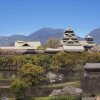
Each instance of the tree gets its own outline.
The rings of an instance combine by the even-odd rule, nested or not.
[[[57,70],[61,67],[62,67],[64,63],[64,59],[65,53],[63,52],[59,52],[61,53],[57,53],[57,54],[53,56],[51,65],[51,69]]]
[[[0,51],[0,55],[1,55],[3,50],[1,48]]]
[[[40,55],[35,55],[34,58],[34,63],[35,65],[47,68],[49,68],[51,64],[52,55],[44,54],[45,55],[38,54]]]
[[[42,44],[41,46],[38,46],[36,50],[45,50],[46,49],[46,45]]]
[[[59,44],[59,39],[51,38],[49,40],[48,38],[47,47],[52,48],[57,48]]]
[[[44,80],[45,78],[45,73],[44,68],[31,64],[28,63],[28,64],[23,65],[19,71],[18,72],[18,73],[22,79],[25,78],[23,79],[28,79],[29,82],[31,82],[32,86],[40,84],[40,82]]]
[[[28,64],[30,63],[23,65],[21,68],[21,70],[20,68],[18,72],[20,79],[16,79],[12,84],[11,86],[11,90],[15,96],[16,98],[16,100],[25,100],[26,94],[28,89],[32,87],[30,86],[34,86],[37,85],[42,81],[45,79],[45,73],[44,75],[45,72],[43,68],[32,64]]]
[[[16,99],[17,100],[25,100],[27,90],[28,90],[31,84],[26,80],[22,79],[16,79],[12,84],[10,90],[11,88],[12,93],[15,95]]]
[[[64,68],[70,69],[75,65],[74,62],[75,64],[75,59],[73,55],[69,53],[61,52],[59,53],[58,53],[52,58],[52,62],[51,66],[52,64],[51,68],[55,69]]]

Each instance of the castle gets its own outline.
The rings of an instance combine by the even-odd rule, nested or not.
[[[63,36],[60,41],[59,46],[58,48],[47,48],[43,51],[46,53],[55,53],[63,51],[66,52],[82,52],[86,51],[90,49],[96,45],[93,40],[93,37],[89,36],[86,37],[84,41],[79,41],[77,38],[77,37],[72,29],[68,28],[69,29],[66,29],[63,35]],[[25,50],[30,52],[31,50],[31,52],[36,51],[39,46],[41,46],[41,42],[39,41],[16,41],[14,46],[12,47],[0,47],[0,49],[5,50]]]
[[[57,52],[61,51],[70,52],[82,52],[90,50],[92,47],[96,46],[96,45],[93,40],[93,37],[89,36],[88,34],[87,38],[86,36],[84,41],[79,41],[77,38],[77,37],[72,29],[68,28],[69,29],[66,29],[63,35],[63,36],[60,41],[59,46],[59,47],[55,49],[51,48],[46,48],[46,52]]]

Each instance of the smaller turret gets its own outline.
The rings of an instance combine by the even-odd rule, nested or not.
[[[87,43],[93,43],[93,37],[89,35],[87,37],[86,35],[85,41],[86,39]]]

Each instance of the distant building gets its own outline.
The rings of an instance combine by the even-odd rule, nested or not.
[[[63,36],[60,41],[59,46],[58,48],[46,48],[46,49],[41,51],[41,50],[36,51],[36,53],[41,53],[39,52],[46,53],[57,53],[62,51],[67,52],[82,52],[91,50],[92,51],[99,51],[94,49],[98,46],[94,43],[93,38],[93,37],[89,35],[86,37],[84,41],[79,41],[77,38],[77,37],[72,29],[68,28],[69,29],[66,29],[63,35]],[[12,51],[16,50],[19,51],[17,50],[22,51],[22,49],[24,53],[24,51],[27,52],[25,51],[33,52],[33,50],[36,50],[40,45],[41,47],[41,42],[39,41],[16,41],[14,46],[12,47],[0,47],[0,49],[9,50],[14,50]]]
[[[65,30],[63,37],[60,42],[60,49],[61,47],[64,51],[69,52],[83,52],[84,50],[84,48],[80,43],[75,35],[74,31],[71,29],[69,28]]]
[[[82,41],[79,41],[82,46],[84,46],[84,49],[87,50],[91,50],[91,48],[92,48],[97,45],[96,44],[93,40],[93,37],[89,35],[84,39],[86,40]]]
[[[16,41],[14,46],[10,47],[0,47],[0,49],[4,50],[5,51],[14,51],[19,52],[17,51],[28,52],[34,52],[34,50],[36,50],[40,45],[41,47],[41,42],[39,41],[27,41],[29,42],[23,41]]]
[[[34,50],[38,48],[40,45],[41,47],[41,42],[39,41],[27,41],[29,42],[23,41],[16,41],[15,44],[15,48],[24,49],[34,49]]]
[[[69,29],[66,29],[63,35],[63,36],[60,41],[59,46],[60,47],[53,49],[55,48],[46,48],[46,52],[49,53],[53,53],[51,52],[56,53],[61,51],[70,52],[84,52],[85,49],[84,48],[80,43],[75,35],[74,31],[72,29],[68,28]]]

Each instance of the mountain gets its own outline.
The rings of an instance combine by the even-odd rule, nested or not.
[[[28,41],[41,41],[42,43],[46,43],[49,37],[50,38],[59,38],[60,39],[63,35],[64,29],[57,29],[49,28],[45,27],[45,28],[40,29],[36,31],[35,32],[30,34],[29,36],[19,35],[5,36],[0,36],[0,46],[13,46],[15,41],[20,40],[22,40],[25,41],[23,40]]]
[[[43,28],[33,33],[28,36],[31,40],[32,37],[32,39],[41,41],[42,43],[46,43],[49,37],[50,38],[61,38],[63,35],[64,30],[63,29],[59,29],[47,28]]]
[[[95,30],[91,31],[89,35],[90,35],[94,38],[94,42],[98,44],[100,44],[100,28],[96,28],[98,29],[93,29]]]
[[[50,38],[56,38],[60,39],[63,35],[64,29],[56,29],[45,27],[46,28],[42,28],[28,35],[29,36],[19,35],[5,36],[0,36],[0,46],[13,46],[15,41],[20,40],[22,40],[25,41],[23,40],[28,41],[41,41],[42,43],[46,43],[49,37]],[[99,28],[97,29],[96,29],[91,32],[90,31],[90,35],[94,37],[94,41],[99,44],[100,44],[100,39],[99,41],[100,33],[100,28]],[[84,39],[78,36],[76,37],[80,40],[82,40]]]
[[[15,41],[20,40],[27,40],[27,37],[23,35],[13,35],[11,36],[0,36],[0,46],[12,46],[12,43],[13,45]]]
[[[61,38],[63,34],[64,30],[63,29],[59,29],[47,28],[42,28],[42,29],[35,31],[37,32],[32,33],[28,36],[20,35],[4,36],[0,36],[0,46],[13,46],[15,41],[19,40],[28,41],[41,41],[42,43],[46,43],[49,37],[50,38]]]

